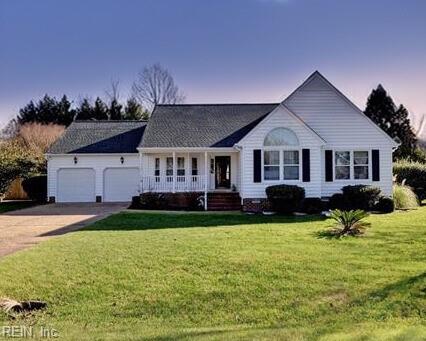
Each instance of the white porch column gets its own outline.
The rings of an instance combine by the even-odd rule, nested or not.
[[[204,200],[205,200],[204,202],[205,210],[207,210],[207,201],[208,179],[208,158],[207,160],[208,155],[207,151],[205,151],[204,156],[204,163],[205,173],[205,177]]]
[[[143,184],[142,180],[143,174],[143,156],[142,152],[139,152],[139,162],[140,160],[139,174],[140,178],[139,179],[139,193],[142,194],[143,192]]]
[[[185,174],[185,185],[186,191],[188,191],[192,190],[190,186],[191,186],[192,182],[191,172],[190,167],[190,154],[188,151],[187,155],[185,167],[186,167]]]
[[[176,159],[176,153],[174,150],[172,155],[173,157],[173,193],[175,193],[176,185],[176,175],[177,171],[175,170],[177,170]]]

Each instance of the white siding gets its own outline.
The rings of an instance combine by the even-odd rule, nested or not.
[[[380,187],[385,195],[391,195],[392,191],[392,144],[386,136],[364,116],[360,113],[332,87],[318,75],[309,82],[300,88],[287,99],[283,103],[320,135],[327,143],[322,149],[343,150],[363,150],[380,149],[380,182],[371,182],[371,152],[370,156],[370,180],[339,180],[327,183],[322,175],[322,196],[329,196],[339,191],[344,186],[354,184],[365,184]],[[321,151],[321,170],[324,175],[325,159],[325,153]]]
[[[242,161],[244,170],[242,174],[242,188],[240,192],[242,198],[262,198],[266,197],[265,188],[271,185],[280,184],[284,183],[297,185],[305,188],[306,196],[311,197],[317,197],[321,195],[321,172],[320,149],[318,138],[300,122],[292,116],[287,113],[284,108],[278,107],[275,111],[257,126],[242,142]],[[267,181],[263,180],[263,168],[262,171],[262,182],[258,183],[254,183],[253,178],[253,150],[258,149],[262,149],[265,136],[275,127],[284,127],[290,129],[297,135],[300,144],[299,149],[310,149],[310,155],[311,177],[310,182],[302,182],[301,179],[297,181]]]
[[[109,154],[107,155],[77,155],[78,161],[76,165],[74,162],[74,155],[50,155],[48,158],[48,197],[52,196],[57,197],[57,184],[58,180],[57,176],[60,169],[65,168],[69,169],[88,168],[94,169],[96,182],[95,187],[95,192],[96,196],[103,196],[104,191],[103,184],[104,169],[112,167],[124,168],[133,167],[139,167],[139,158],[138,154],[126,155],[119,155],[121,154],[113,155]],[[119,157],[124,156],[124,162],[122,165]]]

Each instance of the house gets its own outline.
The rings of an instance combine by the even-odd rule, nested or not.
[[[265,202],[265,187],[276,184],[292,184],[304,187],[307,197],[328,197],[337,192],[345,185],[364,184],[377,186],[389,197],[392,193],[392,152],[398,145],[346,97],[318,72],[315,72],[281,103],[247,104],[195,104],[157,105],[148,123],[139,121],[84,121],[72,123],[63,136],[48,152],[48,195],[50,201],[63,202],[92,202],[129,201],[131,197],[144,192],[160,192],[172,195],[188,192],[200,192],[206,197],[206,209],[220,208],[221,197],[231,196],[246,210],[261,210]]]

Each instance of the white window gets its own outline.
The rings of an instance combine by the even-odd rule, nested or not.
[[[298,180],[299,178],[299,151],[288,150],[284,150],[286,151],[283,151],[283,179],[286,180]]]
[[[271,130],[266,136],[264,140],[263,165],[263,176],[264,180],[299,180],[299,152],[298,148],[292,148],[299,145],[299,141],[295,133],[289,129],[280,127]]]
[[[267,180],[279,180],[280,176],[280,153],[281,152],[273,150],[275,151],[264,151],[264,179]]]
[[[156,182],[159,182],[160,180],[159,175],[160,177],[160,158],[155,158],[155,167],[154,171],[155,179]]]
[[[368,179],[369,177],[369,155],[368,151],[355,151],[353,152],[354,158],[353,156],[354,162],[354,179]]]
[[[173,176],[173,157],[167,157],[166,160],[166,176],[170,177]]]
[[[198,174],[198,160],[195,156],[195,158],[192,158],[192,176],[197,176]]]
[[[185,161],[184,157],[178,157],[177,160],[177,176],[182,177],[186,176],[185,175]],[[183,181],[183,179],[180,180]],[[179,182],[179,179],[178,180]]]
[[[351,158],[350,155],[351,155],[350,151],[336,151],[335,154],[335,179],[341,180],[341,179],[345,180],[350,178]]]

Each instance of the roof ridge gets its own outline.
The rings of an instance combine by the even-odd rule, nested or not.
[[[281,102],[274,103],[276,102],[259,102],[255,103],[201,103],[175,104],[157,104],[157,106],[221,106],[240,105],[279,105],[280,103]]]
[[[71,123],[130,123],[137,122],[144,123],[149,122],[146,120],[76,120]]]

